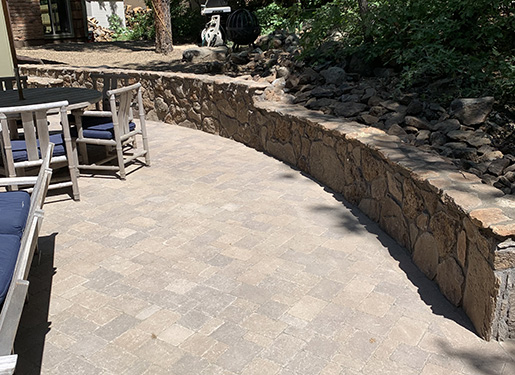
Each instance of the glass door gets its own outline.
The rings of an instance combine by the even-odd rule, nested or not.
[[[44,29],[45,36],[55,37],[62,36],[72,36],[73,32],[72,27],[70,7],[70,0],[40,0],[41,15]]]

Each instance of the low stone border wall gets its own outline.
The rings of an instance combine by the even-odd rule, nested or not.
[[[440,157],[403,144],[396,137],[387,135],[383,131],[334,118],[293,105],[262,100],[257,96],[265,87],[250,81],[190,74],[123,71],[142,83],[144,90],[144,104],[149,118],[201,130],[230,138],[267,153],[304,171],[357,206],[411,253],[415,263],[427,276],[438,284],[443,294],[456,306],[462,306],[480,335],[487,340],[515,338],[515,240],[515,198],[484,184],[474,175],[458,171],[451,163]],[[65,86],[91,87],[90,73],[102,70],[26,65],[21,67],[24,75],[63,79]]]

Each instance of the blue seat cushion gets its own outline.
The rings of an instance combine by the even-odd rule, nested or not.
[[[14,162],[27,161],[28,159],[27,148],[24,140],[12,140],[11,142]],[[53,157],[65,155],[66,153],[63,136],[62,134],[53,134],[49,136],[50,142],[55,144],[53,153]],[[39,139],[37,142],[39,148]],[[40,156],[41,158],[41,152],[39,152]]]
[[[4,302],[10,284],[16,263],[21,241],[19,237],[15,235],[0,234],[0,304]]]
[[[10,192],[0,192],[0,234],[17,235],[20,239],[24,230],[30,207],[30,196],[27,192],[21,191],[14,191]]]
[[[111,118],[104,117],[84,116],[82,117],[83,131],[83,135],[85,138],[108,139],[114,139],[114,125]],[[136,128],[135,122],[129,122],[129,130],[132,131]],[[72,127],[72,137],[77,137],[77,129]]]

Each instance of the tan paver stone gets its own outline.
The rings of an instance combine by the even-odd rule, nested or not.
[[[418,320],[403,316],[402,315],[390,332],[388,337],[398,342],[404,343],[408,345],[417,345],[426,331],[428,327],[428,323]]]
[[[264,348],[265,348],[269,346],[273,343],[274,339],[251,331],[247,333],[242,337],[246,340],[254,343]]]
[[[252,270],[249,270],[243,274],[239,276],[237,280],[244,283],[255,286],[262,282],[267,276],[268,275],[264,273],[260,273]]]
[[[51,316],[56,315],[64,311],[69,308],[74,304],[70,301],[66,299],[60,297],[56,295],[57,296],[54,296],[50,302],[49,311],[49,316]]]
[[[183,355],[183,351],[176,347],[158,339],[153,339],[146,342],[136,350],[135,349],[134,354],[141,360],[147,361],[166,369],[168,368],[178,361]]]
[[[215,339],[209,336],[200,333],[196,333],[186,339],[180,346],[181,349],[193,355],[201,356],[217,343]]]
[[[226,256],[232,258],[244,261],[246,261],[252,258],[253,254],[253,252],[249,250],[242,248],[234,246],[230,246],[224,249],[223,249],[221,253]]]
[[[357,308],[357,310],[380,317],[384,317],[394,302],[395,298],[391,296],[383,294],[373,292],[368,295],[365,298],[362,302]]]
[[[288,312],[291,315],[301,319],[309,321],[316,317],[321,310],[327,305],[327,302],[310,296],[305,296],[291,308]]]
[[[105,369],[114,373],[121,373],[126,370],[131,368],[138,360],[136,356],[113,344],[109,344],[103,348],[98,351],[87,356],[86,358],[90,359],[98,367]]]
[[[452,371],[447,368],[436,365],[436,364],[429,363],[424,366],[420,375],[456,375],[462,373],[460,372]]]
[[[400,374],[407,375],[415,375],[420,373],[420,371],[404,365],[402,365],[392,361],[374,361],[370,360],[365,366],[362,370],[362,374],[379,375],[396,375]]]
[[[219,328],[220,326],[224,324],[224,321],[220,319],[216,318],[212,318],[204,324],[198,332],[205,335],[209,335]]]
[[[261,358],[256,358],[243,370],[242,375],[261,375],[265,374],[269,375],[273,375],[278,373],[280,369],[280,365],[269,360]]]
[[[222,342],[217,341],[214,345],[209,348],[203,355],[203,357],[212,363],[216,363],[220,356],[224,354],[230,347],[229,345]]]
[[[81,285],[85,283],[89,280],[81,276],[72,274],[68,274],[65,278],[60,281],[56,281],[52,288],[52,293],[61,296],[65,295],[70,296],[70,290],[76,287],[83,286]]]
[[[125,276],[127,276],[134,272],[143,268],[143,266],[141,265],[125,259],[121,257],[112,257],[110,263],[105,262],[101,262],[100,265],[108,270],[119,273]]]
[[[344,371],[340,365],[330,362],[332,363],[328,363],[326,367],[320,372],[320,375],[335,375],[346,374],[348,373]]]
[[[81,276],[84,276],[98,269],[99,266],[95,264],[91,263],[87,261],[75,259],[71,259],[70,262],[68,262],[66,267],[74,274]]]
[[[148,333],[158,335],[167,328],[180,319],[181,315],[179,313],[165,309],[162,309],[153,314],[148,318],[141,322],[136,328]]]
[[[234,372],[241,372],[247,365],[262,349],[262,348],[254,343],[242,339],[235,342],[216,360],[216,364],[220,365],[222,367]]]
[[[380,343],[377,339],[368,333],[363,331],[355,331],[346,344],[342,346],[342,350],[334,356],[333,361],[347,368],[355,370],[361,370],[368,361],[374,351],[376,350]]]
[[[337,294],[333,301],[334,302],[346,306],[357,308],[362,302],[375,288],[375,284],[373,284],[365,278],[356,277],[350,281],[341,292]]]
[[[127,314],[135,317],[147,308],[153,306],[150,303],[139,298],[136,298],[130,295],[124,294],[114,298],[111,302],[111,306],[116,308],[121,311]]]
[[[152,340],[152,336],[149,334],[136,328],[131,329],[127,330],[122,334],[112,341],[113,343],[120,347],[121,347],[130,352],[134,352],[144,344],[148,341]]]
[[[135,316],[137,319],[144,320],[148,318],[160,310],[162,308],[156,305],[153,304],[148,306],[142,310],[136,315]]]
[[[97,310],[111,302],[111,300],[108,296],[93,290],[87,289],[69,298],[72,303],[76,303],[88,309],[93,310]]]
[[[429,357],[426,365],[431,364],[447,369],[448,371],[452,371],[456,372],[461,373],[463,369],[463,365],[462,361],[456,358],[453,358],[447,354],[436,354],[432,353]]]
[[[73,337],[58,331],[59,330],[51,330],[47,333],[46,337],[46,341],[51,344],[55,345],[57,348],[64,349],[68,349],[74,344],[78,341],[74,338]]]
[[[173,345],[178,346],[195,332],[191,330],[178,324],[174,324],[160,333],[158,336],[160,339]]]
[[[273,338],[277,337],[288,325],[283,322],[277,321],[263,315],[254,313],[242,323],[242,327],[250,331],[252,331],[268,337]]]
[[[104,325],[109,323],[122,314],[119,310],[114,309],[109,306],[103,306],[95,311],[87,310],[83,310],[83,313],[85,313],[85,318],[90,321],[100,326],[104,326]]]
[[[295,355],[305,347],[306,343],[304,340],[295,337],[291,335],[285,334],[283,333],[276,339],[272,345],[265,349],[261,352],[260,357],[266,358],[282,365],[286,365]]]
[[[414,346],[411,346],[401,343],[395,350],[390,357],[390,359],[397,363],[419,370],[423,368],[428,358],[429,354],[430,353],[426,352],[419,348]]]

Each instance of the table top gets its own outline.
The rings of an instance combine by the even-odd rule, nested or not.
[[[20,100],[18,94],[17,90],[0,91],[0,107],[11,107],[40,104],[67,100],[69,103],[69,110],[79,109],[84,108],[101,100],[102,96],[101,92],[92,89],[64,87],[52,87],[50,88],[33,88],[23,89],[24,100]]]

